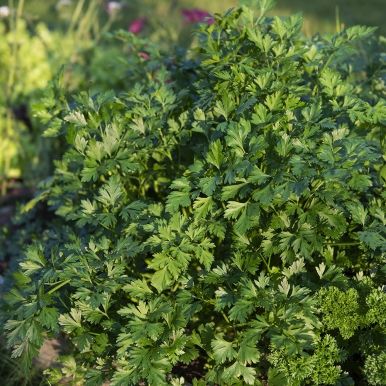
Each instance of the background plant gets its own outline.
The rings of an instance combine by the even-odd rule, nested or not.
[[[29,24],[28,19],[23,17],[24,2],[19,0],[17,8],[11,7],[10,16],[0,22],[0,32],[4,38],[1,40],[0,47],[2,72],[0,82],[4,91],[0,101],[0,134],[1,138],[0,165],[1,194],[4,195],[15,179],[20,180],[24,186],[35,186],[38,181],[52,172],[52,163],[56,152],[60,151],[58,146],[52,151],[53,144],[42,137],[41,122],[35,119],[34,106],[42,101],[49,83],[55,79],[62,68],[64,73],[62,80],[66,95],[94,84],[96,85],[94,91],[106,90],[112,87],[121,87],[119,81],[124,79],[128,66],[124,64],[125,51],[117,44],[104,40],[104,44],[97,44],[112,22],[111,18],[106,20],[103,26],[98,22],[103,1],[79,2],[63,29],[50,30],[44,22]],[[111,76],[106,76],[107,71]],[[113,56],[115,61],[111,62]]]

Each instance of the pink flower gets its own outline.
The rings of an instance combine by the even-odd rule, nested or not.
[[[211,16],[208,12],[198,9],[183,9],[181,12],[185,22],[190,23],[199,23],[203,22],[209,24],[207,25],[213,24],[214,20],[213,16]]]
[[[130,25],[128,30],[134,34],[138,34],[142,31],[144,27],[146,22],[146,18],[144,17],[140,18],[138,18],[133,21]]]
[[[138,54],[138,56],[144,60],[145,61],[149,60],[150,59],[150,55],[147,53],[143,51],[140,51]]]

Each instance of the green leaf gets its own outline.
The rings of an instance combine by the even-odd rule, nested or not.
[[[213,206],[213,201],[212,197],[199,197],[194,201],[193,206],[194,210],[195,208],[195,214],[197,219],[204,218],[211,210]]]
[[[215,176],[211,177],[205,177],[201,179],[200,180],[199,185],[201,188],[203,193],[208,196],[212,196],[217,186],[218,182],[218,178]]]
[[[109,180],[99,191],[98,200],[104,205],[108,207],[112,207],[116,206],[117,202],[124,196],[125,192],[123,187],[118,176],[112,176]]]
[[[347,207],[350,212],[351,215],[353,220],[358,223],[362,224],[364,227],[366,220],[366,218],[368,213],[367,211],[360,202],[355,202],[357,203],[350,203],[346,204]]]
[[[148,296],[153,293],[151,289],[149,287],[147,283],[144,279],[140,280],[141,279],[136,279],[138,280],[135,280],[129,284],[125,285],[123,288],[124,291],[129,293],[132,296],[138,298],[144,298]]]
[[[70,312],[70,314],[64,314],[60,315],[58,320],[60,325],[63,326],[64,330],[68,333],[72,333],[73,332],[77,329],[82,328],[81,320],[82,316],[82,315],[81,311],[74,308],[72,308]]]
[[[263,172],[258,166],[254,166],[254,167],[252,170],[252,171],[248,177],[248,182],[253,183],[261,184],[265,182],[270,176]]]
[[[46,264],[46,260],[43,253],[42,247],[38,245],[33,245],[28,248],[26,252],[26,259],[19,264],[21,268],[27,276],[31,276],[36,272],[42,269]]]
[[[211,164],[213,165],[218,169],[220,169],[223,159],[223,148],[220,140],[216,140],[211,144],[208,152],[206,156],[206,160]]]
[[[111,386],[126,386],[132,384],[132,374],[134,371],[133,367],[128,369],[119,369],[115,371],[111,382]]]
[[[241,342],[240,347],[238,354],[238,360],[244,364],[246,365],[249,364],[258,363],[260,359],[260,353],[253,341],[252,342],[248,340],[245,340]]]
[[[225,340],[220,336],[217,336],[215,340],[212,341],[211,346],[213,350],[213,354],[215,359],[218,363],[223,363],[229,360],[231,360],[235,358],[237,354],[234,348],[233,347],[233,343]]]
[[[58,322],[59,314],[57,310],[57,309],[50,307],[43,307],[41,311],[39,316],[39,320],[42,325],[52,331],[57,331],[58,327]]]
[[[82,127],[87,126],[87,122],[83,113],[79,111],[72,111],[72,112],[64,117],[64,120],[70,123],[73,123],[80,127]]]
[[[151,280],[151,284],[159,291],[157,292],[161,292],[169,286],[172,281],[171,276],[169,272],[167,267],[165,267],[160,270],[154,273]]]
[[[289,380],[287,378],[284,374],[275,369],[271,367],[270,367],[268,371],[268,381],[270,386],[290,386]]]
[[[378,248],[383,248],[381,249],[386,250],[386,240],[383,236],[376,232],[370,231],[360,231],[362,232],[358,232],[359,238],[362,242],[366,244],[370,249],[375,250]]]
[[[169,195],[167,199],[166,210],[166,211],[170,213],[174,213],[177,212],[180,207],[187,207],[191,205],[190,195],[189,192],[184,192],[174,191],[169,194]]]
[[[225,209],[224,216],[225,218],[229,218],[234,219],[239,217],[241,213],[245,210],[248,205],[248,202],[242,203],[235,201],[229,201],[227,204],[226,211]]]
[[[222,200],[224,200],[225,201],[235,197],[237,195],[241,188],[242,188],[248,184],[244,182],[236,185],[230,185],[223,187],[221,196]]]

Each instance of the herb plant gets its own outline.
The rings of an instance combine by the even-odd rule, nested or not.
[[[256,17],[250,9],[241,7],[215,17],[215,23],[198,30],[199,47],[184,54],[165,55],[154,52],[150,62],[138,61],[138,84],[122,93],[80,94],[75,104],[57,116],[55,128],[46,133],[67,140],[67,150],[55,166],[54,176],[43,184],[41,193],[27,207],[47,205],[56,215],[45,236],[28,247],[3,308],[8,346],[28,365],[46,338],[62,336],[70,348],[70,354],[61,358],[59,367],[48,371],[49,380],[56,385],[65,378],[74,384],[101,385],[108,380],[112,386],[145,384],[244,385],[351,385],[362,381],[381,386],[385,373],[386,296],[385,291],[385,203],[383,159],[385,99],[358,86],[356,69],[346,65],[358,40],[371,36],[371,28],[353,27],[334,35],[305,39],[301,33],[302,18]],[[132,35],[121,32],[119,37],[132,42]]]
[[[2,70],[0,76],[0,86],[3,91],[0,98],[0,198],[11,188],[15,179],[21,181],[24,186],[34,186],[38,181],[51,173],[52,162],[58,155],[58,147],[42,136],[42,120],[36,120],[35,113],[41,118],[47,116],[44,106],[46,90],[62,67],[64,74],[62,78],[63,94],[71,95],[75,90],[79,91],[94,85],[94,92],[112,89],[121,89],[127,76],[127,64],[123,59],[127,54],[117,42],[103,38],[109,24],[105,25],[103,29],[95,31],[98,18],[96,13],[101,6],[102,0],[97,0],[89,3],[83,10],[83,14],[75,11],[65,30],[50,30],[45,23],[29,23],[27,18],[22,17],[23,1],[19,1],[17,10],[11,12],[8,18],[0,20],[0,66]],[[49,94],[51,110],[58,109],[57,103]],[[56,153],[51,149],[55,148]]]

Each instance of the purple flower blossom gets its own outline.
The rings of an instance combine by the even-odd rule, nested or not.
[[[211,16],[208,12],[198,9],[183,9],[181,12],[185,22],[190,23],[199,23],[204,22],[202,23],[207,23],[208,25],[213,24],[214,20],[213,16]]]
[[[134,34],[138,34],[142,31],[144,27],[146,22],[146,18],[144,17],[140,18],[138,18],[133,21],[130,25],[128,30]]]

